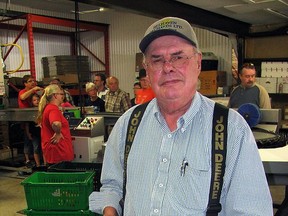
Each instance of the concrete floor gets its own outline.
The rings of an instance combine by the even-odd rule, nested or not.
[[[8,170],[0,167],[0,216],[19,216],[23,215],[22,209],[27,208],[26,200],[24,191],[24,187],[20,184],[25,178],[25,176],[19,176],[17,170],[17,169],[21,170],[25,170],[25,168],[18,168],[15,170]],[[274,203],[280,204],[284,198],[285,188],[284,186],[270,186],[270,189]],[[276,213],[276,208],[273,212]],[[31,170],[26,170],[29,171]]]
[[[26,208],[27,208],[26,200],[23,186],[20,184],[25,178],[18,175],[19,174],[15,171],[0,170],[0,216],[20,216],[24,214],[17,213]]]

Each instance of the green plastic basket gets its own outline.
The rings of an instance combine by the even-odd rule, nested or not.
[[[25,209],[24,212],[25,215],[30,216],[102,216],[98,214],[96,214],[88,210],[74,211],[40,211],[28,209]]]
[[[89,203],[88,199],[89,195],[93,192],[93,182],[94,172],[80,172],[76,173],[68,172],[63,173],[61,172],[35,172],[29,177],[20,183],[24,186],[25,193],[28,209],[39,210],[67,210],[71,211],[78,210],[89,210]]]

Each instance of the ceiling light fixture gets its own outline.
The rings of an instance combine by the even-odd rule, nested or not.
[[[246,2],[249,2],[255,4],[263,3],[272,2],[276,0],[247,0],[249,1],[246,0]]]
[[[270,8],[266,8],[267,11],[274,14],[285,18],[288,19],[288,16],[287,15],[275,10]]]
[[[79,14],[84,14],[96,12],[100,12],[104,11],[104,8],[100,7],[102,8],[92,10],[78,11]],[[73,10],[70,12],[75,13],[75,11]]]
[[[287,6],[288,6],[288,3],[283,0],[277,0],[280,2]]]

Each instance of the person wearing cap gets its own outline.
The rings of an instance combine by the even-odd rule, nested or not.
[[[145,69],[141,69],[139,72],[139,79],[141,86],[141,88],[138,92],[137,90],[136,100],[136,104],[142,104],[152,100],[154,97],[155,99],[155,94],[152,89],[150,81],[146,74],[146,70]]]
[[[244,63],[241,68],[241,69],[239,73],[239,78],[241,82],[241,83],[232,90],[229,100],[228,106],[232,108],[238,108],[242,105],[247,103],[251,103],[254,104],[260,108],[265,109],[271,109],[271,102],[268,93],[264,87],[257,83],[256,82],[256,71],[255,67],[253,63]]]
[[[67,102],[73,106],[75,106],[73,99],[69,91],[68,91],[64,89],[63,88],[65,96],[64,102]],[[60,86],[61,88],[61,80],[57,77],[52,77],[49,84],[55,84]]]
[[[88,96],[87,100],[85,102],[85,106],[93,106],[97,111],[98,112],[105,112],[105,103],[102,99],[97,96],[97,89],[95,84],[91,82],[87,83],[86,84],[86,92]]]
[[[190,24],[185,20],[174,17],[167,17],[153,23],[147,30],[144,37],[140,43],[140,49],[144,55],[144,66],[156,96],[148,105],[144,113],[136,134],[132,130],[137,119],[133,121],[139,113],[134,114],[129,129],[129,135],[133,134],[134,138],[129,154],[124,156],[128,123],[133,111],[141,105],[132,108],[122,115],[113,128],[106,145],[101,177],[102,186],[99,192],[93,192],[89,198],[89,209],[106,216],[125,215],[147,215],[176,216],[191,215],[204,216],[209,211],[220,210],[219,216],[246,215],[273,216],[272,201],[263,166],[253,134],[250,128],[242,116],[233,109],[228,109],[227,126],[227,147],[225,157],[225,171],[219,204],[207,208],[210,195],[210,187],[213,163],[219,169],[212,155],[218,156],[219,163],[222,159],[212,151],[212,139],[212,126],[215,102],[197,92],[198,77],[200,73],[202,56],[196,36]],[[123,197],[123,180],[126,187],[123,213],[119,202]],[[216,176],[213,180],[213,191],[218,188],[220,176]],[[127,165],[124,170],[124,158],[127,158]],[[123,172],[127,174],[124,181]]]

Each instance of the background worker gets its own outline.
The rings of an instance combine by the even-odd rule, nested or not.
[[[97,96],[97,89],[95,84],[91,82],[87,83],[86,84],[86,92],[88,95],[88,97],[85,102],[85,106],[93,106],[97,111],[98,112],[105,112],[105,103],[102,99]]]
[[[22,82],[24,86],[24,89],[20,90],[18,94],[18,104],[19,108],[27,108],[32,107],[31,99],[32,95],[44,89],[43,88],[38,86],[37,87],[37,82],[34,77],[33,77],[30,75],[24,75],[22,79]]]
[[[118,112],[123,113],[128,110],[131,106],[130,99],[129,95],[124,91],[119,88],[119,81],[116,77],[112,76],[108,78],[107,79],[107,85],[109,89],[109,90],[106,95],[105,104],[105,111],[108,112]]]
[[[34,94],[43,90],[44,89],[38,86],[37,87],[37,82],[33,76],[29,75],[24,75],[22,79],[22,82],[24,86],[24,89],[20,90],[18,94],[18,104],[19,108],[29,108],[33,107],[32,102],[32,97]],[[30,168],[34,166],[34,165],[30,159],[29,154],[30,156],[31,143],[28,137],[26,131],[24,134],[24,148],[23,150],[25,158],[25,163],[26,167]],[[22,130],[23,128],[25,132],[25,128],[29,126],[29,122],[24,122],[21,124]]]
[[[131,99],[131,106],[135,106],[136,104],[136,97],[138,92],[141,88],[140,82],[136,82],[135,84],[134,82],[133,88],[134,94],[134,98]]]
[[[101,73],[97,73],[96,75],[95,73],[94,79],[94,83],[96,86],[98,92],[97,93],[98,97],[104,101],[105,101],[105,97],[108,91],[108,88],[106,86],[106,78],[105,74]]]
[[[256,105],[260,108],[267,109],[271,109],[271,103],[268,92],[267,92],[265,88],[259,84],[256,83],[256,70],[254,64],[250,63],[245,63],[241,68],[240,72],[239,73],[239,78],[241,82],[241,83],[232,90],[229,101],[228,106],[232,108],[237,108],[244,104],[248,103],[252,103]]]
[[[65,96],[64,102],[67,102],[73,106],[75,106],[73,99],[69,91],[65,89],[63,89]],[[60,86],[60,88],[62,88],[61,81],[58,77],[52,77],[49,84],[55,84]]]
[[[30,143],[29,143],[32,147],[33,145],[33,156],[35,161],[36,167],[39,167],[41,164],[41,157],[42,153],[41,146],[41,130],[39,125],[38,125],[33,121],[32,123],[32,121],[25,124],[25,132],[28,139]],[[39,105],[40,97],[39,95],[35,93],[31,98],[31,102],[33,107],[38,107]],[[46,165],[45,158],[44,161],[44,165]]]
[[[58,163],[64,161],[72,161],[74,158],[74,153],[72,144],[72,140],[70,132],[69,124],[67,120],[62,113],[59,108],[63,102],[64,98],[64,94],[60,86],[55,84],[51,84],[44,89],[44,93],[40,100],[38,113],[36,121],[41,127],[41,142],[43,154],[46,161],[48,165]]]
[[[131,122],[129,133],[135,135],[127,160],[126,174],[126,192],[123,215],[155,215],[164,216],[171,215],[175,216],[192,215],[202,216],[206,215],[210,189],[212,164],[216,165],[212,159],[212,141],[213,115],[215,102],[197,92],[198,77],[200,73],[202,56],[195,33],[190,24],[185,20],[174,17],[167,17],[153,23],[147,30],[139,46],[145,58],[144,65],[156,96],[148,105],[144,113],[136,134],[133,134],[136,121]],[[229,109],[227,127],[227,150],[224,176],[220,199],[221,207],[219,216],[248,215],[269,216],[273,215],[272,201],[263,166],[252,131],[242,116],[233,109]],[[123,184],[124,160],[127,156],[125,147],[128,123],[133,110],[140,107],[136,106],[122,115],[115,125],[110,135],[106,146],[101,177],[102,186],[100,192],[93,192],[89,198],[90,210],[109,216],[122,215],[122,209],[119,202],[123,197]],[[135,119],[140,110],[132,117]]]
[[[139,79],[141,87],[141,88],[138,92],[137,90],[136,100],[136,104],[142,104],[152,100],[154,97],[155,99],[155,94],[152,89],[150,81],[146,74],[146,70],[145,69],[141,69],[139,72]]]

